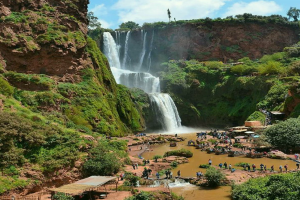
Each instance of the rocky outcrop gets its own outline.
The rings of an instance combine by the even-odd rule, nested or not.
[[[87,57],[84,50],[86,45],[87,21],[86,17],[88,0],[78,1],[37,0],[33,1],[27,0],[19,0],[17,1],[5,0],[0,3],[1,16],[0,33],[0,59],[6,60],[6,69],[24,73],[29,73],[54,75],[63,76],[67,74],[75,74],[87,65]]]
[[[200,61],[219,60],[227,63],[230,59],[235,60],[245,57],[249,57],[252,59],[260,59],[263,55],[283,51],[284,47],[297,43],[299,40],[299,27],[289,24],[251,22],[253,21],[233,22],[225,21],[211,21],[206,23],[200,22],[191,23],[166,25],[161,27],[154,27],[143,30],[135,30],[131,31],[129,41],[129,50],[127,55],[130,59],[131,65],[134,66],[140,62],[140,56],[143,43],[143,39],[146,32],[146,55],[144,64],[146,72],[149,68],[154,72],[161,71],[160,64],[170,60],[185,60],[196,59]],[[121,60],[123,55],[126,33],[124,32],[117,35],[121,45]],[[147,57],[151,54],[151,60]],[[151,62],[151,67],[147,65]]]

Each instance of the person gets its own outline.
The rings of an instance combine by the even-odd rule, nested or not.
[[[143,149],[141,145],[140,150],[142,150]]]
[[[158,180],[160,177],[159,173],[157,171],[156,176]]]
[[[266,173],[267,169],[267,166],[265,164],[264,166],[264,170]]]
[[[209,165],[212,165],[212,160],[210,158],[208,162],[209,162]]]
[[[181,177],[181,172],[182,171],[178,170],[177,175],[179,177]]]
[[[122,182],[123,178],[123,173],[121,173],[120,175],[120,179]]]
[[[271,172],[274,172],[274,165],[272,165],[271,168]]]
[[[169,179],[169,174],[168,170],[165,171],[166,179]]]
[[[221,163],[219,164],[220,170],[222,168],[223,164]]]
[[[200,170],[199,174],[199,178],[200,178],[204,175],[203,174]]]
[[[287,172],[288,168],[288,167],[287,163],[284,167],[286,172]]]
[[[150,160],[148,158],[147,163],[148,164],[150,164]]]
[[[260,164],[261,171],[263,171],[263,169],[264,165],[262,164]]]
[[[246,164],[243,164],[243,168],[246,172]]]
[[[133,169],[135,170],[135,164],[132,164]]]
[[[229,170],[231,170],[232,166],[233,165],[229,164]]]
[[[256,165],[254,163],[252,166],[254,173],[256,170]]]
[[[136,169],[138,169],[138,163],[136,163]]]
[[[145,166],[147,161],[145,159],[144,158],[143,162]]]
[[[282,174],[282,165],[281,166],[280,164],[279,169]]]
[[[172,171],[170,171],[169,176],[170,179],[172,179],[173,175]]]
[[[199,178],[199,172],[196,172],[196,176],[198,180]]]
[[[235,172],[235,168],[232,168],[231,171],[231,173]]]
[[[299,163],[297,161],[296,166],[298,170],[299,168]]]
[[[227,162],[225,162],[224,165],[225,169],[227,169]]]
[[[131,151],[131,147],[129,147],[129,151]]]
[[[248,163],[247,166],[248,172],[250,172],[250,165]]]

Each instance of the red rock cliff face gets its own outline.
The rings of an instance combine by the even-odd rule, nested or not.
[[[87,22],[86,14],[87,10],[88,0],[82,0],[78,1],[72,0],[1,0],[0,5],[0,62],[6,69],[24,73],[42,73],[50,75],[54,75],[63,76],[67,74],[75,74],[86,65],[86,55],[84,51],[86,44]]]
[[[241,23],[221,22],[211,22],[213,23],[204,25],[199,23],[181,25],[170,27],[160,28],[154,29],[154,36],[152,58],[153,66],[158,67],[161,62],[173,59],[196,59],[201,61],[214,60],[218,60],[226,62],[230,59],[237,60],[243,57],[249,57],[252,59],[259,59],[264,55],[282,51],[284,47],[297,43],[299,40],[299,28],[291,25],[284,25],[272,23],[261,24],[257,22],[245,22]],[[134,39],[137,46],[141,46],[140,31],[134,31],[130,34]],[[151,37],[153,31],[151,28],[150,30],[146,30]],[[130,56],[132,59],[137,52],[134,51]],[[147,43],[149,44],[152,38],[148,36]]]

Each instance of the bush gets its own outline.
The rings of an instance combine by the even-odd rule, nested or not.
[[[288,152],[289,149],[299,147],[300,145],[300,119],[298,118],[292,118],[282,122],[281,122],[270,127],[266,129],[264,133],[266,136],[269,143],[274,146],[286,152]]]
[[[240,162],[238,163],[237,163],[233,166],[239,167],[243,167],[245,165],[246,167],[248,163],[249,166],[251,166],[250,163]]]
[[[126,198],[125,200],[155,200],[155,199],[154,195],[148,192],[141,191],[141,192],[131,197]]]
[[[52,198],[55,200],[74,200],[74,198],[73,197],[68,195],[64,193],[57,193],[55,194],[54,194]]]
[[[135,176],[132,174],[128,174],[125,176],[125,180],[128,181],[129,185],[127,186],[131,186],[136,187],[137,185],[137,181],[141,180],[140,179],[140,177],[136,176]]]
[[[205,175],[204,175],[207,181],[208,186],[218,186],[222,185],[222,183],[225,179],[226,178],[224,174],[219,170],[215,169],[214,167],[211,167],[207,169]]]
[[[202,164],[198,167],[201,168],[202,168],[206,169],[212,167],[208,164]]]
[[[269,200],[273,199],[280,200],[294,200],[299,199],[300,193],[299,185],[300,177],[300,172],[295,173],[281,174],[269,176],[261,178],[250,179],[249,181],[240,185],[234,185],[232,188],[232,196],[233,200],[245,200],[264,199]]]
[[[272,61],[268,61],[267,63],[260,65],[260,68],[259,66],[258,70],[261,75],[265,75],[270,74],[268,75],[278,74],[282,73],[284,70],[284,68],[283,68],[281,63],[280,62]]]
[[[164,157],[173,156],[180,156],[184,157],[189,158],[193,156],[193,153],[190,151],[185,149],[181,149],[179,150],[169,151],[164,154]]]
[[[212,143],[213,145],[217,143],[218,141],[215,139],[209,139],[208,141]]]
[[[213,69],[217,70],[222,68],[224,65],[222,62],[216,61],[211,61],[209,62],[205,62],[205,66],[209,68],[209,69]]]
[[[11,96],[13,94],[14,90],[12,86],[5,80],[1,77],[0,78],[0,94],[2,94],[6,96]]]
[[[174,161],[170,163],[170,165],[172,168],[176,168],[178,166],[178,162]]]
[[[154,156],[153,157],[153,161],[154,159],[156,163],[158,159],[162,158],[162,156],[160,155],[156,155]]]
[[[263,113],[259,111],[256,111],[250,115],[247,119],[246,121],[260,121],[262,125],[264,125],[266,117],[264,113],[263,115]]]
[[[126,149],[126,142],[122,141],[113,141],[111,142],[107,140],[100,140],[98,143],[97,147],[94,148],[90,150],[89,155],[87,160],[83,165],[83,169],[86,175],[98,175],[105,176],[112,175],[118,172],[124,163],[124,158],[128,157],[128,155],[124,150],[125,147]]]
[[[244,146],[240,143],[235,143],[234,142],[233,147],[238,148],[242,148]]]

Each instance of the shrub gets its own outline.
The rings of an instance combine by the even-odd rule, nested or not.
[[[136,187],[137,186],[137,182],[141,179],[139,178],[141,177],[135,176],[132,174],[128,174],[125,176],[125,180],[128,181],[129,185],[127,186],[131,186]]]
[[[240,143],[235,143],[234,142],[233,147],[238,148],[240,148],[244,146]]]
[[[155,200],[155,199],[154,195],[149,192],[147,192],[141,191],[141,192],[131,197],[126,198],[125,200]]]
[[[247,119],[246,121],[260,121],[262,125],[264,125],[266,117],[264,113],[263,115],[263,113],[259,111],[256,111],[250,115]]]
[[[216,70],[220,69],[225,65],[221,62],[217,61],[211,61],[209,62],[205,62],[205,66],[209,68],[210,69],[216,69]]]
[[[154,159],[156,163],[158,159],[162,158],[162,156],[160,155],[156,155],[154,156],[153,157],[153,161]]]
[[[122,140],[121,144],[111,144],[113,143],[117,143],[120,141],[114,141],[111,143],[107,140],[100,140],[98,143],[97,147],[94,148],[90,150],[89,155],[86,162],[83,165],[83,169],[87,176],[88,175],[98,175],[105,176],[112,175],[118,172],[122,166],[124,162],[125,158],[129,155],[124,151],[124,144],[125,144]]]
[[[283,68],[281,63],[280,62],[272,61],[268,61],[267,63],[260,65],[260,68],[259,66],[258,70],[261,75],[265,75],[269,74],[270,75],[275,74],[279,74],[283,72],[284,70],[284,68]]]
[[[198,167],[201,168],[202,168],[206,169],[212,167],[208,164],[202,164]]]
[[[246,167],[248,163],[249,166],[251,166],[250,163],[240,162],[238,163],[237,163],[233,166],[239,167],[243,167],[245,165]]]
[[[14,90],[13,88],[7,81],[0,77],[0,94],[6,95],[7,96],[11,96],[13,94]]]
[[[170,165],[172,168],[176,168],[178,166],[178,162],[174,161],[170,163]]]
[[[292,173],[274,175],[261,178],[250,179],[249,181],[240,185],[234,185],[232,188],[232,196],[233,200],[245,200],[264,199],[269,200],[273,199],[280,200],[287,200],[285,199],[294,200],[299,199],[300,193],[299,185],[300,177],[300,172]]]
[[[215,167],[211,167],[207,169],[205,175],[204,175],[207,181],[208,186],[217,186],[222,185],[222,181],[226,180],[225,179],[225,176],[221,171],[214,168]]]
[[[71,196],[64,193],[58,193],[54,194],[52,198],[55,200],[73,200],[75,199]]]
[[[278,148],[285,151],[287,153],[289,149],[294,148],[300,146],[300,127],[299,118],[292,118],[282,122],[281,122],[270,127],[266,129],[264,133],[266,136],[269,143]]]
[[[193,153],[190,151],[185,149],[181,149],[179,150],[169,151],[164,154],[164,157],[173,156],[180,156],[184,157],[189,158],[193,156]]]
[[[213,145],[217,143],[218,141],[215,139],[209,139],[208,141],[212,143]]]

